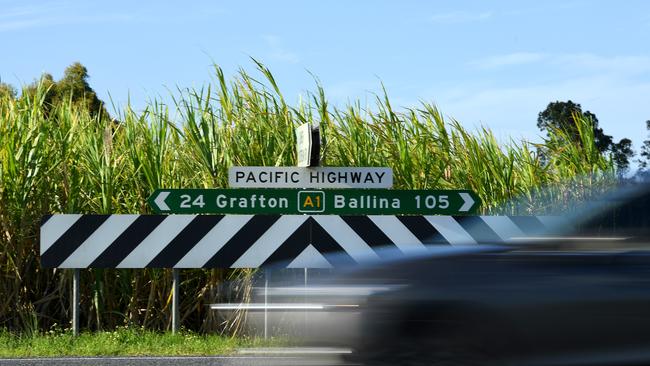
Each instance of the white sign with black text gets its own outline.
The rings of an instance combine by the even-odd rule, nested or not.
[[[242,167],[230,167],[229,172],[229,186],[233,188],[391,188],[393,183],[392,169],[385,167],[315,167],[311,168],[291,167],[276,167],[244,166]]]

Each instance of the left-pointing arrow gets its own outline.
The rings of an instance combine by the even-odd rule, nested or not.
[[[170,195],[170,192],[166,191],[161,191],[157,196],[154,201],[154,202],[158,208],[162,211],[169,211],[170,207],[165,203],[166,198]]]

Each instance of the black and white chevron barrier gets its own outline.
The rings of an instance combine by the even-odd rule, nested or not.
[[[470,245],[480,243],[504,243],[524,237],[539,235],[561,224],[561,218],[548,216],[414,216],[248,215],[89,215],[66,214],[45,216],[41,226],[40,250],[42,267],[55,268],[256,268],[281,262],[288,268],[322,268],[343,266],[398,253],[408,254],[426,251],[429,245]]]

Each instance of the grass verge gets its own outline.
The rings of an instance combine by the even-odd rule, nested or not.
[[[34,335],[19,335],[0,330],[0,358],[45,357],[76,356],[188,356],[223,355],[231,354],[240,348],[281,345],[281,341],[276,339],[269,340],[245,338],[236,338],[217,335],[205,335],[184,331],[176,334],[155,332],[138,329],[120,328],[114,331],[93,332],[83,333],[76,337],[70,332],[50,332]]]

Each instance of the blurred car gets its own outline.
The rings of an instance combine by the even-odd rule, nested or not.
[[[506,245],[482,245],[434,248],[425,255],[395,260],[357,268],[308,286],[276,288],[267,294],[273,303],[301,304],[310,332],[303,334],[303,340],[310,344],[351,347],[351,360],[368,365],[650,365],[650,234],[650,191],[647,185],[619,192],[589,206],[587,210],[568,218],[578,231],[563,231]]]
[[[642,364],[650,359],[650,251],[606,250],[601,247],[598,251],[557,248],[537,248],[500,249],[406,261],[363,272],[362,277],[389,276],[391,281],[404,283],[402,287],[372,295],[367,300],[361,312],[360,335],[353,347],[359,360],[366,364],[381,365],[439,364],[443,365],[526,364],[550,365],[555,364],[626,364],[633,361]],[[346,281],[355,281],[351,275]]]

